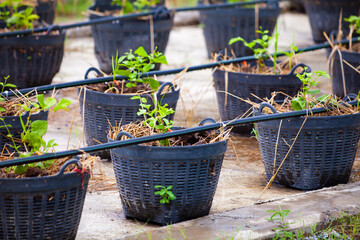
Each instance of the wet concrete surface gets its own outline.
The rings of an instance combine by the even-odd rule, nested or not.
[[[256,139],[233,134],[226,154],[218,186],[210,214],[216,214],[216,218],[221,218],[223,212],[251,205],[257,202],[260,195],[266,184],[266,179]],[[160,227],[125,219],[118,194],[114,186],[111,191],[96,191],[88,192],[77,239],[116,239],[127,235],[132,236],[143,231],[154,231]],[[208,69],[184,74],[184,78],[181,87],[181,96],[175,116],[176,125],[195,126],[202,118],[211,117],[220,120],[215,93],[211,77],[212,70]],[[175,27],[171,33],[166,54],[169,64],[162,69],[168,69],[208,63],[207,54],[201,28],[197,26]],[[81,118],[77,104],[77,89],[73,88],[60,91],[58,96],[68,98],[74,101],[69,112],[50,113],[48,139],[56,138],[59,144],[58,151],[74,147],[84,146]],[[91,38],[66,39],[66,49],[61,69],[54,79],[53,83],[67,82],[83,79],[85,72],[89,67],[98,65],[93,52],[94,43]],[[300,47],[313,45],[307,17],[301,14],[288,14],[282,14],[279,21],[280,41],[279,48],[286,50],[291,43],[295,33],[295,44]],[[191,239],[217,239],[216,233],[223,234],[229,231],[233,233],[239,225],[232,224],[234,218],[227,216],[223,218],[228,219],[218,224],[213,221],[214,215],[212,215],[205,222],[196,220],[183,224],[194,225],[191,229]],[[309,65],[315,70],[327,70],[327,64],[324,50],[309,53],[305,53],[300,56],[301,61]],[[274,185],[263,195],[262,200],[287,197],[301,192],[301,191]],[[111,163],[104,162],[104,169],[107,176],[114,182],[114,177]],[[321,92],[330,93],[330,84],[328,80],[324,80],[320,85]],[[357,155],[353,175],[359,173],[360,167],[359,155]],[[202,232],[207,232],[211,238],[200,238]],[[242,218],[247,218],[240,208],[237,213]],[[165,76],[158,79],[170,80],[175,76]],[[166,236],[160,238],[164,232],[160,232],[154,239],[162,239]],[[297,209],[296,204],[288,206]],[[71,125],[71,134],[68,133]]]

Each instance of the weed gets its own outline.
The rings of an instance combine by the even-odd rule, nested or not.
[[[161,195],[159,196],[163,198],[160,201],[161,204],[170,203],[170,201],[175,200],[176,198],[172,191],[170,190],[174,187],[172,186],[168,186],[168,187],[157,185],[155,185],[154,188],[156,189],[160,189],[159,191],[155,191],[154,194],[157,195]]]
[[[281,206],[279,206],[279,210],[271,210],[265,211],[273,214],[272,215],[269,219],[266,218],[267,221],[279,221],[280,219],[280,226],[276,228],[273,228],[274,231],[276,231],[276,236],[274,239],[274,240],[279,239],[292,239],[296,236],[292,232],[288,231],[289,225],[295,223],[291,222],[289,223],[285,222],[285,218],[290,212],[290,210],[285,210],[281,209]]]
[[[353,15],[348,18],[344,18],[345,21],[349,23],[349,27],[350,29],[354,29],[357,34],[360,34],[360,16],[357,16]]]

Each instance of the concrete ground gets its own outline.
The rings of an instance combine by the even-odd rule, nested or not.
[[[266,210],[276,209],[279,204],[285,209],[291,209],[292,213],[291,219],[299,220],[302,215],[307,225],[321,220],[322,215],[335,210],[348,209],[359,210],[360,185],[358,183],[313,193],[302,193],[301,191],[280,186],[273,186],[262,196],[261,200],[269,200],[270,202],[258,205],[252,205],[258,202],[259,197],[266,184],[266,180],[257,141],[252,138],[234,135],[226,153],[219,183],[212,207],[210,216],[178,224],[172,225],[177,239],[184,239],[179,234],[179,230],[184,230],[188,239],[229,239],[237,236],[237,239],[251,239],[262,238],[271,234],[271,225],[264,220],[267,215]],[[151,235],[153,239],[169,239],[169,229],[125,219],[116,187],[111,163],[103,162],[102,167],[107,177],[108,190],[102,191],[96,188],[96,183],[92,183],[87,196],[79,229],[77,239],[136,239],[147,239]],[[213,84],[211,77],[212,70],[208,69],[185,74],[181,90],[181,97],[175,117],[176,125],[193,125],[208,116],[220,120]],[[201,27],[196,26],[175,27],[171,33],[166,54],[169,64],[163,68],[168,69],[208,63],[206,49]],[[70,112],[60,112],[50,114],[50,124],[48,138],[56,138],[59,144],[58,151],[69,147],[84,146],[82,130],[82,123],[77,104],[77,88],[59,91],[59,96],[75,100]],[[93,52],[94,44],[92,38],[68,38],[66,42],[66,50],[60,71],[54,79],[54,83],[67,82],[83,79],[84,73],[89,67],[98,65]],[[294,38],[297,47],[304,47],[313,44],[308,19],[304,14],[285,13],[279,18],[280,48],[286,50]],[[323,70],[328,71],[324,49],[316,52],[305,53],[300,56],[301,61],[311,66],[315,70]],[[330,92],[330,82],[326,80],[319,86],[322,92]],[[353,177],[360,172],[360,159],[358,155],[354,166]],[[162,79],[169,80],[174,76],[167,76]],[[253,235],[247,235],[251,229]],[[359,180],[354,177],[351,181]],[[71,126],[71,134],[68,133]]]

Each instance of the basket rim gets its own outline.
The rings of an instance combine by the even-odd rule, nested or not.
[[[79,173],[77,172],[72,171],[72,172],[61,174],[63,175],[56,175],[58,174],[47,176],[39,177],[35,177],[17,178],[0,178],[0,181],[4,182],[9,181],[14,182],[31,181],[42,180],[46,181],[51,180],[56,180],[56,178],[69,177],[77,175],[79,175]],[[87,176],[91,176],[91,174],[87,172],[83,172],[86,176],[83,177],[84,180],[86,177]]]
[[[91,94],[103,96],[110,96],[120,98],[130,98],[136,96],[144,97],[149,96],[151,95],[149,94],[143,94],[139,95],[135,94],[121,94],[107,93],[91,90],[84,87],[85,90]],[[168,96],[172,94],[180,92],[180,86],[178,89],[178,85],[175,85],[175,89],[176,88],[174,91],[170,91],[163,94],[163,95]],[[79,94],[81,87],[79,87],[78,90],[78,94]],[[159,81],[161,84],[165,82]],[[83,94],[83,90],[81,93],[82,94]],[[156,95],[156,92],[155,93]]]
[[[223,73],[228,72],[228,74],[232,74],[240,76],[243,75],[243,76],[260,77],[278,78],[289,77],[296,77],[296,73],[292,74],[270,74],[272,75],[266,74],[261,74],[249,73],[239,72],[227,71],[217,68],[216,69],[213,74],[213,76],[216,72],[220,72]],[[296,78],[300,83],[302,82],[300,80]]]
[[[194,149],[214,146],[222,144],[226,144],[228,143],[228,139],[217,142],[204,144],[200,145],[182,146],[174,146],[170,147],[160,146],[148,146],[139,144],[128,146],[126,147],[137,147],[145,149],[158,150],[170,150],[171,152],[171,149],[182,150],[191,149],[189,148]],[[117,141],[112,139],[109,136],[109,134],[107,134],[107,137],[109,142],[112,141],[112,142]],[[116,147],[115,149],[117,149]]]

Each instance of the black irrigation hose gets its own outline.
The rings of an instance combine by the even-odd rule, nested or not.
[[[292,117],[306,116],[310,112],[307,110],[302,110],[300,111],[295,111],[283,113],[266,114],[258,116],[250,117],[241,119],[218,123],[201,126],[160,134],[130,139],[108,143],[91,146],[72,150],[63,151],[61,152],[23,158],[19,158],[0,162],[0,168],[32,163],[37,162],[61,158],[69,156],[81,155],[85,152],[88,153],[120,147],[123,147],[143,143],[179,136],[191,134],[198,132],[207,131],[217,129],[222,127],[225,125],[228,127],[236,126],[241,124],[245,124],[276,120]],[[329,109],[321,108],[316,108],[311,110],[312,114],[325,112]],[[352,101],[347,103],[353,106],[359,103],[358,101]]]
[[[65,29],[76,28],[85,26],[89,26],[98,24],[102,24],[111,22],[121,20],[136,18],[152,15],[159,13],[155,10],[151,10],[146,12],[140,13],[129,14],[121,16],[113,17],[115,16],[104,17],[87,21],[76,23],[64,25],[55,25],[57,27],[54,29]],[[205,5],[201,6],[169,9],[168,12],[179,12],[186,11],[203,10],[207,10],[211,9],[232,7],[233,6],[250,5],[262,3],[269,3],[269,4],[283,0],[253,0],[255,1],[248,2],[230,3]],[[34,33],[38,33],[48,31],[54,25],[49,27],[45,27],[25,30],[15,31],[3,33],[0,33],[0,38],[17,36],[24,35],[28,35]]]
[[[18,93],[25,94],[35,91],[40,92],[44,92],[48,91],[80,86],[91,84],[101,83],[110,81],[114,80],[112,76],[110,77],[100,77],[96,78],[57,84],[49,85],[43,85],[43,86],[21,89],[15,92],[6,92],[8,97],[14,96]],[[245,61],[255,60],[256,58],[253,56],[247,56],[243,57],[211,63],[189,67],[186,72],[188,72],[217,67],[221,65],[228,65],[234,63]],[[155,75],[160,76],[180,73],[187,68],[179,68],[175,69],[167,70],[151,71],[141,76],[150,76]],[[307,52],[330,47],[332,46],[328,43],[322,43],[309,47],[298,49],[297,53]],[[343,39],[344,40],[333,42],[334,45],[339,43],[344,44],[349,43],[349,40]],[[116,76],[116,80],[120,80],[127,79],[127,76]],[[360,37],[352,38],[352,42],[360,42]],[[277,56],[282,56],[286,55],[282,52],[277,54]]]

